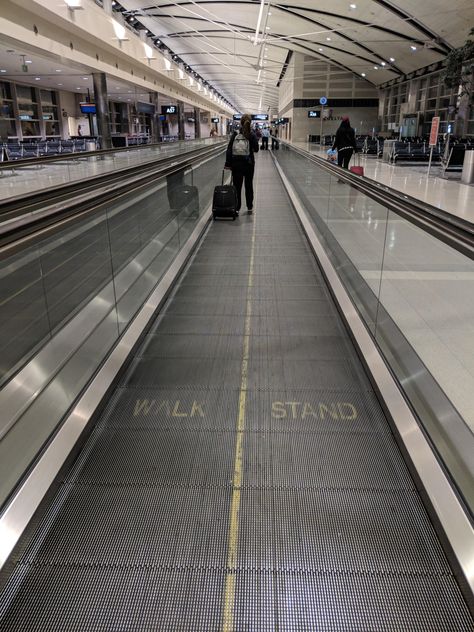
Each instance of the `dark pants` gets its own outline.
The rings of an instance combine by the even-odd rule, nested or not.
[[[268,137],[262,137],[262,141],[261,148],[263,150],[268,150]]]
[[[338,166],[343,168],[348,169],[350,161],[351,158],[353,153],[353,149],[349,148],[350,149],[345,149],[338,152],[337,161],[338,159]]]
[[[245,180],[245,194],[247,207],[248,209],[252,208],[254,195],[253,188],[254,165],[250,164],[232,168],[233,183],[237,191],[238,201],[238,211],[241,207],[241,201],[242,185]]]
[[[278,149],[279,147],[279,142],[277,138],[273,137],[272,138],[272,144],[271,146],[272,150]]]

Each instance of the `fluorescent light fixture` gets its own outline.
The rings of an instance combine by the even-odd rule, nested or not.
[[[62,70],[60,69],[56,69],[56,72],[62,72]]]
[[[417,49],[417,47],[413,45],[410,46],[411,50],[416,51]]]
[[[25,64],[31,64],[33,63],[32,60],[25,60]]]
[[[351,9],[356,9],[357,7],[357,5],[353,3],[352,3],[349,5]]]
[[[42,78],[39,77],[35,77],[35,80],[38,81]]]
[[[164,60],[165,68],[168,71],[172,70],[171,69],[171,62],[168,58],[164,57]]]
[[[125,41],[128,39],[126,35],[126,29],[123,25],[116,21],[116,20],[112,19],[112,23],[113,27],[116,37],[119,41]]]
[[[73,11],[83,9],[82,4],[82,0],[64,0],[65,3],[69,9]]]
[[[59,83],[56,85],[61,86],[63,85],[63,83]]]
[[[5,73],[8,71],[5,69],[0,69],[0,73]]]
[[[266,0],[261,0],[257,23],[254,40],[254,46],[256,46],[258,42],[258,39],[260,28],[263,12],[265,1]]]

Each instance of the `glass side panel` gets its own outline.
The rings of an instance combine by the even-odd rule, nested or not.
[[[286,144],[275,156],[298,194],[317,230],[324,247],[367,327],[370,331],[465,501],[473,513],[474,506],[474,261],[390,210],[370,196],[324,169],[318,159],[312,159]]]
[[[219,180],[223,157],[219,155],[184,170],[176,169],[174,180],[164,177],[128,193],[94,211],[92,215],[71,224],[33,248],[0,260],[0,386],[0,507],[4,503],[45,444],[60,425],[64,415],[96,372],[176,257],[205,211],[209,211],[214,186]]]

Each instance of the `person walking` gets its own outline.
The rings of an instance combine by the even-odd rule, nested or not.
[[[238,200],[237,211],[240,211],[241,205],[242,185],[245,181],[245,193],[247,208],[250,214],[253,210],[253,202],[254,196],[253,185],[253,181],[255,162],[254,154],[259,152],[259,146],[257,136],[251,129],[251,114],[244,114],[241,119],[239,132],[235,131],[232,135],[227,148],[226,157],[225,168],[232,170],[233,183],[236,189]]]
[[[262,132],[262,150],[268,150],[268,145],[270,134],[268,127],[265,127]]]
[[[272,135],[272,142],[271,149],[274,150],[279,148],[278,133],[278,129],[276,126],[273,130]]]
[[[332,149],[338,151],[337,162],[338,160],[338,166],[348,169],[350,160],[352,156],[353,152],[357,152],[357,148],[354,129],[350,125],[350,121],[348,116],[344,116],[336,134]]]

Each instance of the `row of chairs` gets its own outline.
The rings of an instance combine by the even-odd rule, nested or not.
[[[54,155],[68,154],[82,152],[86,151],[86,146],[85,139],[79,139],[75,140],[65,140],[43,141],[28,143],[5,143],[1,146],[3,159],[10,161]]]

